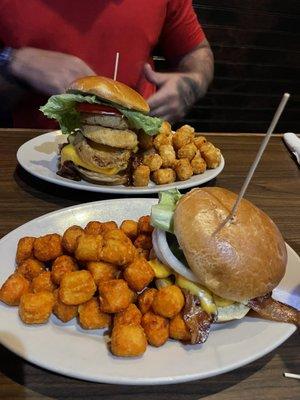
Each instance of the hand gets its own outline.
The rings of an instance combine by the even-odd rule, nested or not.
[[[95,75],[95,72],[83,61],[79,58],[72,55],[51,51],[44,50],[28,47],[24,47],[14,51],[12,61],[9,67],[11,74],[27,83],[35,89],[47,95],[63,93],[72,81],[81,76]]]
[[[158,87],[158,91],[148,99],[148,101],[151,111],[151,115],[160,117],[170,122],[174,122],[182,118],[193,104],[203,95],[203,92],[199,78],[196,73],[159,73],[154,71],[149,64],[145,64],[144,71],[147,79]]]

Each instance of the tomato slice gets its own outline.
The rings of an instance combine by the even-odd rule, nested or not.
[[[96,113],[100,114],[117,115],[122,115],[116,108],[104,105],[98,104],[82,103],[78,103],[78,105],[76,107],[77,111],[87,113]]]

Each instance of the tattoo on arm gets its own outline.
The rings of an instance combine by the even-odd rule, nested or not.
[[[177,88],[178,92],[180,96],[184,103],[184,112],[186,112],[203,94],[201,89],[195,80],[189,77],[181,77],[183,78],[178,81]]]

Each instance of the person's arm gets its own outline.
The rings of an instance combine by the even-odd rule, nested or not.
[[[213,55],[208,42],[205,38],[202,43],[178,61],[176,67],[176,72],[168,73],[160,73],[153,71],[149,64],[145,64],[145,74],[148,80],[155,84],[158,88],[157,92],[148,99],[152,115],[158,116],[171,122],[175,122],[184,116],[195,102],[205,95],[207,89],[213,78],[214,66],[214,60]]]

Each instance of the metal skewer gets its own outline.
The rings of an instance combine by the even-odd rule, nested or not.
[[[118,71],[119,59],[119,52],[117,52],[116,55],[115,64],[114,71],[114,75],[113,80],[116,80]]]

